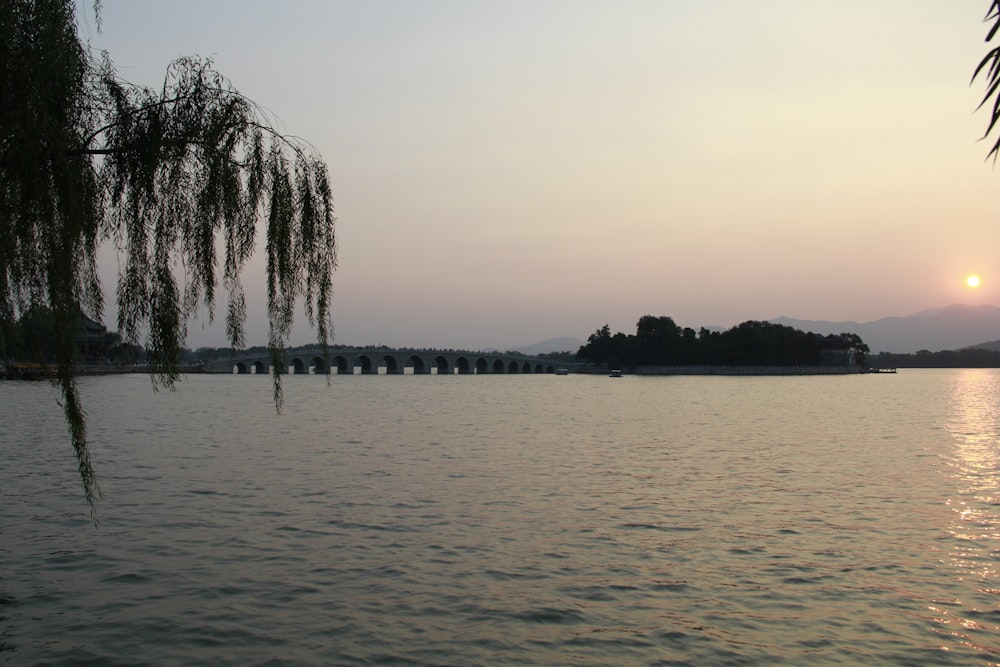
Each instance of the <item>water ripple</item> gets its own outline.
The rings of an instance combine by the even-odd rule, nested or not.
[[[890,378],[625,378],[616,382],[582,376],[333,378],[293,377],[285,383],[287,410],[275,416],[267,387],[240,377],[192,377],[175,393],[152,395],[144,378],[85,378],[80,384],[89,409],[95,462],[108,498],[98,506],[101,523],[96,529],[82,504],[60,412],[49,386],[0,383],[0,406],[34,418],[9,428],[1,442],[0,501],[7,510],[0,515],[0,659],[11,664],[285,665],[722,664],[910,664],[971,665],[1000,663],[1000,373],[944,371],[902,373]]]

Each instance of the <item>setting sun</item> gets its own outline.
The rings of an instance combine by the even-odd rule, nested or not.
[[[966,280],[966,285],[971,288],[977,288],[980,284],[980,278],[975,275],[969,275]]]

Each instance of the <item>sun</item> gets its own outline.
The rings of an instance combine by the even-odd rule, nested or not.
[[[970,288],[977,288],[980,284],[981,281],[979,277],[975,275],[971,275],[966,278],[966,285]]]

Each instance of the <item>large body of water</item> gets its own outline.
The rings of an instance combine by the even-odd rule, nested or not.
[[[0,383],[0,661],[12,665],[521,665],[802,664],[981,665],[1000,662],[1000,372],[991,370],[905,371],[893,376],[780,377],[396,376],[287,377],[285,412],[275,416],[268,379],[249,376],[191,376],[174,392],[153,392],[145,375],[82,379],[95,466],[103,491],[96,528],[84,502],[55,389],[45,383]]]

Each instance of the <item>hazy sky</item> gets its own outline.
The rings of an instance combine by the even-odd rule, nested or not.
[[[969,86],[970,75],[985,51],[987,0],[603,0],[457,0],[173,1],[103,0],[102,33],[94,29],[92,11],[81,14],[81,31],[95,47],[108,49],[125,79],[157,86],[169,61],[181,55],[208,55],[237,88],[278,116],[285,130],[313,142],[330,165],[337,208],[340,266],[335,277],[334,322],[337,343],[511,348],[555,336],[585,337],[604,324],[631,334],[641,314],[670,315],[682,326],[728,325],[772,317],[866,321],[956,303],[1000,303],[1000,170],[986,162],[986,112],[974,113],[983,85]],[[245,279],[252,299],[248,342],[266,343],[263,262],[257,261]],[[203,317],[191,323],[188,346],[225,344],[222,322],[209,328]],[[309,343],[314,334],[300,325],[292,343]],[[984,280],[976,291],[963,286],[970,272]],[[109,256],[106,281],[112,295],[115,258]]]

